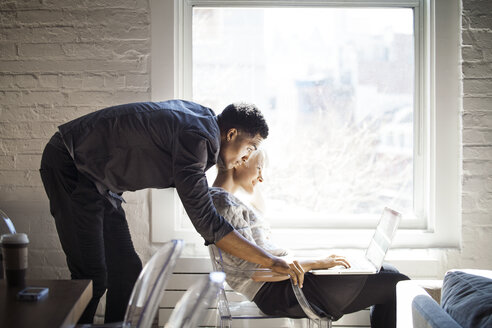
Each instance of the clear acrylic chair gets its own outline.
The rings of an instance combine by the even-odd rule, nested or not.
[[[17,232],[13,223],[6,213],[0,209],[0,236],[4,234],[14,234]],[[1,251],[0,252],[0,279],[4,279],[3,260],[3,255]]]
[[[250,301],[230,302],[228,299],[224,288],[222,288],[219,295],[218,308],[218,314],[221,328],[231,328],[233,320],[243,320],[282,318],[284,317],[278,316],[266,315],[257,307],[255,303]],[[300,287],[291,281],[291,285],[298,302],[308,319],[309,328],[331,328],[332,318],[323,317],[319,316],[311,307]],[[240,272],[249,276],[256,272],[263,271],[264,273],[272,270],[261,268],[247,272],[228,266],[223,263],[221,250],[214,245],[209,246],[210,257],[215,271],[230,272]]]
[[[0,209],[0,218],[1,216],[0,225],[0,235],[3,234],[9,233],[11,234],[15,234],[16,232],[15,226],[14,225],[10,218],[9,218],[5,212]]]
[[[142,270],[135,284],[131,295],[129,301],[123,322],[98,325],[78,325],[77,328],[101,327],[144,328],[151,328],[168,281],[172,274],[175,266],[184,246],[184,240],[173,240],[166,243],[160,248],[157,251],[145,265]]]
[[[194,283],[179,300],[168,321],[165,325],[165,328],[194,328],[199,326],[204,315],[204,309],[214,306],[220,291],[223,289],[225,278],[225,274],[222,272],[213,272],[208,275],[203,277]]]

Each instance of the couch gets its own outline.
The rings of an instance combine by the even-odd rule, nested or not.
[[[470,269],[462,270],[449,270],[442,281],[424,281],[412,280],[399,282],[397,286],[397,328],[403,328],[439,328],[492,327],[492,270],[474,270]]]

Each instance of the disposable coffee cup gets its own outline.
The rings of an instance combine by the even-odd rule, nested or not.
[[[27,235],[23,233],[18,233],[14,234],[5,234],[1,236],[1,240],[3,259],[3,263],[7,285],[10,287],[21,287],[25,286],[25,277],[28,266],[28,247],[29,241]]]

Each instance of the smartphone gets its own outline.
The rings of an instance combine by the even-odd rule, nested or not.
[[[42,299],[48,295],[49,289],[50,288],[42,287],[26,287],[26,288],[18,292],[17,297],[18,300],[29,301],[37,301]]]

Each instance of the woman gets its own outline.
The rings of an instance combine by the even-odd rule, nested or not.
[[[309,271],[313,269],[325,269],[339,265],[349,267],[350,265],[344,257],[335,255],[320,259],[292,261],[305,273],[304,280],[299,282],[308,301],[319,314],[339,319],[342,315],[361,310],[371,306],[371,327],[396,327],[396,282],[410,278],[398,272],[393,266],[385,264],[378,274],[370,275],[313,275]],[[275,256],[288,256],[287,251],[276,246],[269,239],[269,231],[253,208],[246,205],[233,195],[241,189],[252,195],[258,183],[263,181],[262,173],[265,156],[262,151],[257,151],[241,166],[228,170],[219,169],[218,175],[210,191],[214,204],[220,214],[244,237]],[[298,304],[290,285],[289,276],[274,275],[262,276],[258,273],[250,277],[243,273],[259,267],[259,266],[223,252],[223,261],[226,266],[238,268],[233,272],[227,272],[227,282],[234,289],[256,303],[264,313],[293,317],[306,317]]]

